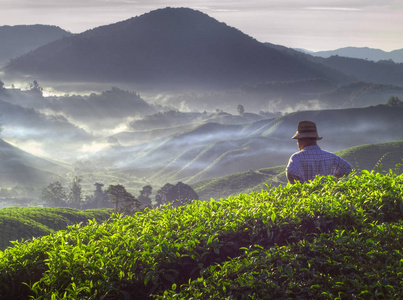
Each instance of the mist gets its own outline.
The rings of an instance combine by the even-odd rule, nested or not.
[[[200,163],[193,157],[190,161],[187,152],[197,152],[204,148],[214,148],[214,143],[249,138],[257,135],[270,137],[270,122],[279,117],[305,111],[314,112],[329,109],[329,105],[325,104],[318,99],[300,96],[293,100],[290,96],[257,93],[262,87],[247,87],[219,92],[215,91],[175,93],[169,92],[165,94],[146,92],[144,98],[140,92],[129,91],[116,87],[104,91],[70,95],[62,92],[58,95],[44,96],[43,92],[34,89],[24,90],[6,89],[1,93],[0,104],[2,111],[3,139],[27,151],[40,156],[71,161],[75,159],[105,159],[118,169],[141,168],[152,165],[154,170],[160,168],[172,169],[172,163],[181,169],[188,166],[197,172],[209,166],[206,162]],[[367,124],[356,119],[352,124],[357,143],[349,142],[336,145],[328,144],[337,150],[375,140],[362,137],[358,132],[370,130],[371,126],[385,128],[382,124],[375,125],[373,121]],[[395,139],[398,134],[392,132],[387,135],[381,135],[377,140],[386,141]],[[285,151],[288,156],[293,146],[280,146]],[[284,136],[291,135],[295,128],[288,128]],[[243,105],[244,111],[241,115],[237,109],[238,105]],[[212,155],[208,161],[211,163],[219,157]],[[339,109],[340,103],[333,103],[333,109]],[[280,139],[279,127],[275,138]],[[237,154],[237,159],[248,156]],[[263,166],[273,166],[270,162]],[[266,151],[271,152],[270,148],[266,146]],[[332,128],[328,134],[333,135]],[[299,94],[293,91],[292,96]],[[281,143],[287,143],[285,138]],[[188,170],[184,173],[192,173]]]
[[[109,25],[54,41],[10,61],[1,68],[0,104],[3,148],[12,153],[23,152],[29,154],[16,156],[9,169],[42,174],[42,186],[53,176],[84,176],[83,184],[91,188],[96,181],[106,183],[122,181],[134,189],[147,182],[161,186],[168,182],[180,181],[190,183],[246,171],[286,165],[291,154],[298,150],[295,141],[291,139],[300,120],[310,120],[317,123],[323,149],[333,152],[365,144],[403,140],[403,128],[400,108],[387,105],[390,95],[403,98],[403,90],[398,79],[388,82],[402,73],[401,65],[392,63],[372,63],[364,60],[356,61],[341,57],[337,58],[337,66],[332,66],[332,59],[314,57],[283,46],[260,42],[238,30],[194,10],[166,8],[136,18]],[[31,178],[9,183],[24,185],[34,182]],[[353,62],[362,67],[350,70]],[[41,163],[31,164],[34,159],[42,158]],[[3,154],[2,159],[7,162],[8,157]]]

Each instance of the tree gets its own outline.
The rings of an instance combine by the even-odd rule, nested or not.
[[[81,208],[82,202],[82,186],[81,188],[82,177],[77,176],[75,177],[74,178],[70,189],[69,198],[69,203],[71,207],[76,208]]]
[[[244,106],[240,104],[241,105],[238,105],[237,109],[239,114],[242,116],[244,113]]]
[[[165,184],[156,194],[156,201],[158,206],[164,203],[172,202],[174,206],[178,206],[178,205],[182,204],[188,200],[194,200],[199,198],[197,194],[189,185],[179,182],[175,186],[169,183]]]
[[[115,203],[115,207],[116,211],[117,212],[119,208],[119,204],[123,204],[123,209],[120,209],[125,213],[131,213],[135,211],[140,205],[140,203],[133,195],[126,191],[126,190],[122,185],[118,184],[119,185],[110,185],[107,190],[108,193],[111,197],[111,203]]]
[[[152,187],[149,185],[145,185],[140,192],[140,196],[139,194],[138,201],[140,202],[143,207],[152,205],[151,199],[150,196],[152,193]]]
[[[62,207],[66,206],[67,198],[66,192],[65,191],[63,187],[59,181],[54,181],[56,182],[51,183],[46,187],[42,190],[42,198],[49,206],[54,207]]]
[[[174,187],[172,184],[168,183],[166,183],[161,189],[157,191],[155,199],[158,206],[169,202],[168,198],[168,194],[170,190]]]
[[[100,183],[96,183],[94,184],[96,188],[94,192],[94,201],[96,205],[98,208],[103,207],[109,207],[110,199],[109,198],[107,191],[103,191],[102,188],[105,185]]]
[[[43,92],[43,89],[35,79],[33,82],[33,83],[30,84],[30,88],[32,92],[35,92],[40,94],[41,96]]]
[[[396,107],[399,106],[403,106],[403,102],[401,101],[400,100],[397,96],[391,96],[388,100],[387,104],[388,106],[392,106]]]
[[[88,195],[86,196],[84,205],[81,206],[86,209],[91,208],[111,208],[112,206],[111,202],[110,201],[110,197],[108,193],[102,189],[104,185],[105,184],[100,183],[96,183],[94,184],[95,188],[93,195]]]

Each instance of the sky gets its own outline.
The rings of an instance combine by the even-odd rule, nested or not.
[[[156,0],[72,0],[68,1],[54,0],[0,0],[0,25],[24,25],[41,24],[58,26],[73,33],[80,33],[93,28],[114,23],[138,16],[153,10],[166,7],[187,7],[202,11],[217,20],[240,30],[261,42],[267,42],[294,48],[301,48],[313,51],[332,50],[349,46],[356,47],[367,47],[391,51],[403,48],[403,28],[402,24],[403,10],[403,0],[397,0],[247,0],[193,0],[189,1],[179,0],[166,1]]]

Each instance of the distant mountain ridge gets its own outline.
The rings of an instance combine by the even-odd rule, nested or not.
[[[74,35],[73,34],[58,27],[47,25],[17,25],[15,26],[0,26],[0,65],[10,60],[26,53],[55,40],[67,37]]]
[[[186,8],[164,8],[128,20],[113,24],[99,27],[71,37],[55,41],[15,60],[3,69],[9,74],[28,74],[37,78],[97,81],[130,82],[154,86],[178,86],[232,87],[247,83],[265,82],[276,80],[296,80],[310,78],[327,78],[327,73],[317,68],[314,68],[292,56],[277,50],[268,48],[251,37],[198,11]]]
[[[320,56],[318,57],[328,58],[332,56],[341,56],[345,57],[362,59],[374,61],[376,62],[382,60],[392,60],[396,63],[403,63],[403,49],[399,49],[388,52],[384,51],[380,49],[376,49],[367,47],[346,47],[327,51],[309,51],[302,49],[298,50],[310,54],[314,56]]]
[[[309,61],[315,65],[321,65],[328,68],[328,75],[335,71],[345,75],[353,82],[361,81],[382,84],[389,84],[403,87],[403,64],[395,62],[389,58],[383,57],[385,59],[379,60],[370,60],[365,53],[377,53],[381,50],[366,48],[359,48],[349,47],[342,51],[335,50],[335,52],[328,55],[319,56],[315,53],[301,49],[298,50],[268,43],[264,43],[268,47],[273,48],[293,56],[302,58]],[[400,57],[403,61],[403,49],[399,50],[393,51],[395,57]],[[364,49],[363,53],[360,49]],[[354,55],[353,53],[361,53]],[[349,52],[351,56],[348,55]]]
[[[329,67],[349,75],[356,77],[360,81],[384,84],[390,84],[403,87],[403,64],[398,64],[391,61],[380,61],[376,62],[363,59],[359,59],[337,56],[332,56],[329,58],[322,58],[320,62]]]

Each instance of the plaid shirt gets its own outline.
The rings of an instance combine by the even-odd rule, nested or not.
[[[315,145],[316,146],[309,146],[300,151],[295,153],[290,157],[288,165],[286,169],[287,177],[290,183],[294,183],[297,180],[303,183],[314,178],[317,175],[332,175],[338,178],[348,174],[353,170],[350,164],[333,153],[321,150],[319,146]]]

